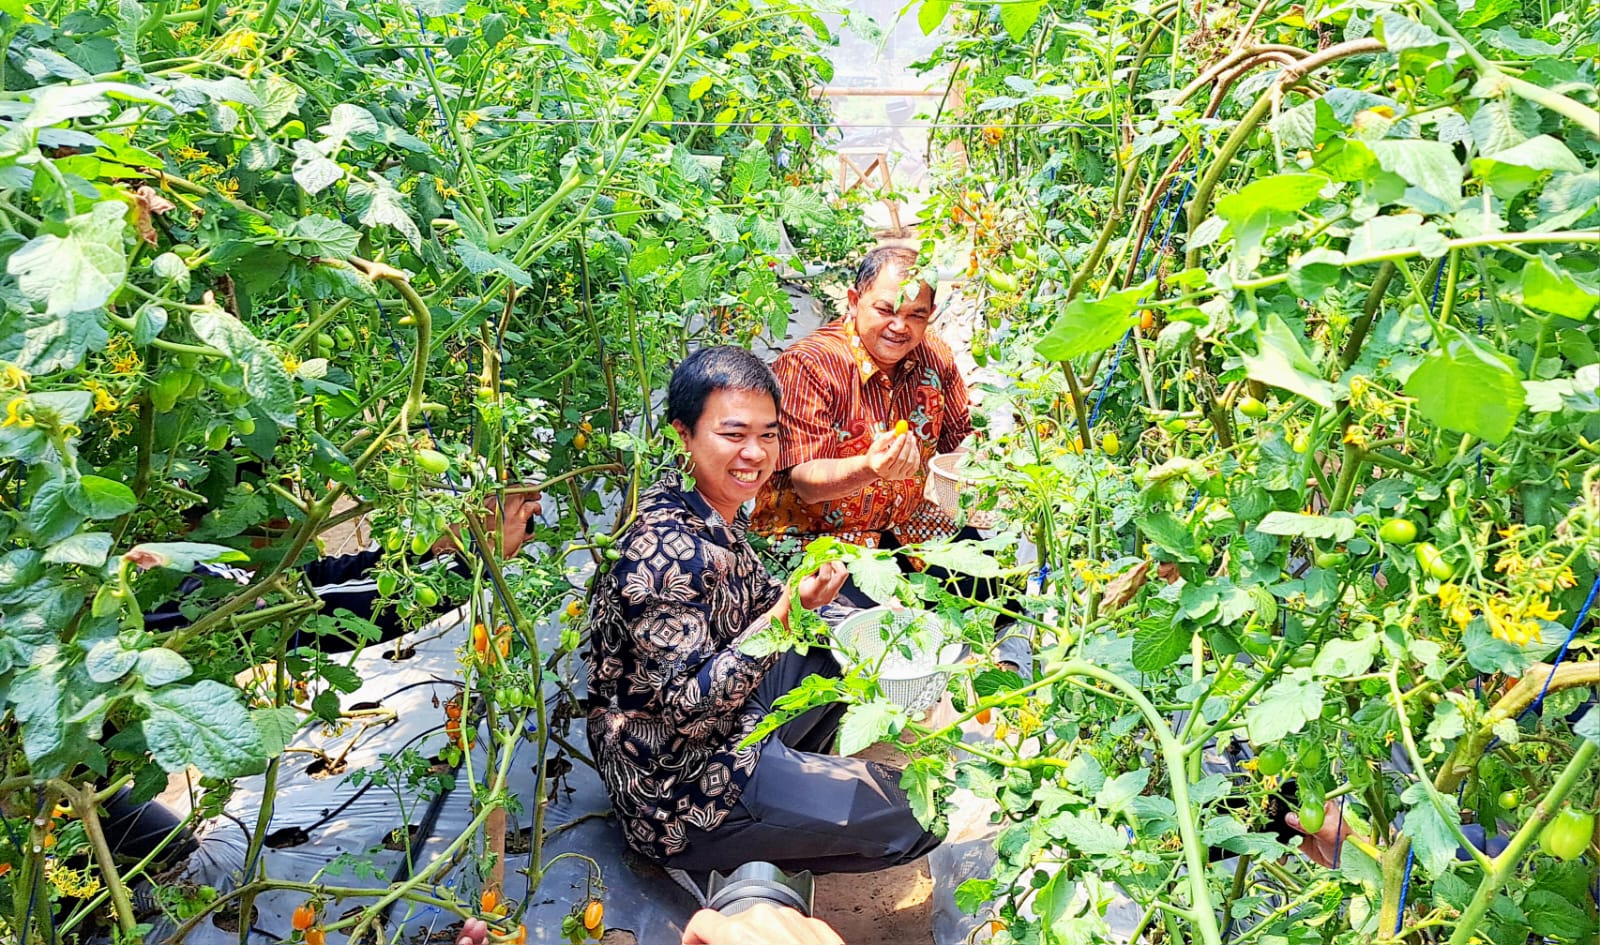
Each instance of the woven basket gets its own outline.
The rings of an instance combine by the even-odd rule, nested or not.
[[[967,455],[966,449],[936,455],[929,461],[928,488],[927,493],[929,498],[953,519],[958,521],[962,511],[961,496],[963,490],[969,490],[977,484],[974,480],[962,478],[957,471]],[[992,529],[997,523],[997,516],[993,510],[967,509],[967,524],[979,529]]]
[[[832,634],[844,651],[840,662],[847,666],[876,666],[880,688],[890,700],[913,713],[924,711],[936,703],[944,691],[947,672],[938,671],[937,666],[959,662],[963,651],[960,643],[946,643],[954,631],[937,615],[922,611],[881,606],[860,611],[841,621]],[[932,632],[924,647],[904,637],[903,629],[917,620],[929,621]],[[897,641],[903,641],[909,656]]]

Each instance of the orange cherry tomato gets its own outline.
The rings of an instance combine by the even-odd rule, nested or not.
[[[500,902],[500,897],[497,889],[491,887],[483,890],[480,896],[480,911],[487,913],[493,913]]]
[[[604,908],[602,900],[594,899],[587,904],[583,914],[583,922],[585,929],[591,932],[598,930],[602,925],[604,913]]]
[[[508,657],[511,643],[510,638],[506,636],[501,636],[496,641],[496,648],[499,656],[502,660]]]
[[[306,945],[326,945],[326,934],[321,928],[312,928],[305,931],[305,941]]]
[[[489,635],[487,629],[483,624],[479,623],[474,625],[473,632],[473,647],[478,656],[482,657],[487,655],[489,650]]]
[[[907,421],[903,419],[896,421],[894,429],[894,433],[896,436],[906,434],[909,430],[909,425]]]
[[[581,616],[583,611],[581,603],[577,600],[573,600],[567,605],[566,614],[572,618],[577,618]]]
[[[292,928],[297,931],[305,931],[309,929],[315,924],[316,912],[314,908],[310,903],[306,902],[297,907],[292,913],[291,922]]]
[[[992,716],[992,709],[986,708],[979,711],[975,717],[977,722],[981,725],[988,725]]]
[[[458,721],[462,718],[462,708],[460,702],[452,701],[446,702],[444,707],[447,720]]]
[[[1155,322],[1155,311],[1148,309],[1144,309],[1141,314],[1139,324],[1142,332],[1149,332],[1154,328]]]
[[[513,631],[513,627],[508,624],[501,624],[496,629],[495,634],[498,636],[505,636],[511,634]]]

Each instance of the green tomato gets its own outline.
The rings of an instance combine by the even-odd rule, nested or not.
[[[410,549],[413,554],[419,556],[427,554],[431,547],[431,544],[426,537],[419,533],[412,533],[410,540]]]
[[[1261,419],[1267,416],[1268,410],[1267,405],[1255,397],[1247,395],[1238,402],[1237,408],[1243,416],[1253,419]]]
[[[1326,815],[1325,805],[1318,800],[1301,805],[1298,811],[1299,820],[1305,832],[1315,834],[1323,827]]]
[[[1418,564],[1425,573],[1441,581],[1449,580],[1455,575],[1455,568],[1435,545],[1429,542],[1422,542],[1414,547],[1414,555]]]
[[[1015,276],[1007,273],[997,267],[990,267],[985,270],[984,277],[990,288],[999,293],[1014,293],[1018,287],[1018,281]]]
[[[1540,833],[1539,838],[1541,849],[1546,853],[1565,861],[1571,861],[1582,855],[1589,845],[1595,827],[1595,815],[1577,810],[1571,807],[1565,807],[1553,817]]]
[[[1245,652],[1256,658],[1267,658],[1272,650],[1276,639],[1268,632],[1261,630],[1250,630],[1241,635],[1241,644]]]
[[[381,596],[386,597],[392,596],[398,585],[398,578],[393,572],[382,572],[377,578],[377,587]]]
[[[427,608],[432,607],[437,604],[439,600],[439,596],[437,592],[429,586],[424,584],[418,584],[414,590],[414,597],[418,605]]]
[[[1316,647],[1308,643],[1300,646],[1290,658],[1289,665],[1296,668],[1304,668],[1309,667],[1314,663],[1317,653]]]
[[[218,425],[208,429],[206,441],[207,448],[212,451],[220,451],[228,445],[231,433],[230,427],[223,425]]]
[[[1189,428],[1189,424],[1187,419],[1180,417],[1171,417],[1161,422],[1162,427],[1168,432],[1172,434],[1180,434],[1186,432]]]
[[[333,336],[325,332],[319,332],[316,337],[318,347],[320,352],[325,354],[330,353],[335,349],[335,340]]]
[[[1310,439],[1308,435],[1302,432],[1296,435],[1291,444],[1293,452],[1300,454],[1306,453],[1310,448]]]
[[[1317,742],[1307,742],[1298,750],[1296,769],[1302,772],[1312,772],[1319,769],[1324,759],[1323,747]]]
[[[256,422],[253,416],[247,415],[236,418],[233,423],[234,429],[242,436],[248,436],[254,433],[256,428]]]
[[[418,466],[424,471],[432,475],[442,475],[450,470],[450,460],[443,454],[433,449],[417,449],[414,454]]]
[[[1329,550],[1318,550],[1314,556],[1314,563],[1318,568],[1331,569],[1339,567],[1346,563],[1349,557],[1346,553]]]
[[[386,475],[387,483],[391,490],[398,492],[409,491],[411,478],[408,470],[399,466],[389,467]]]
[[[1387,520],[1380,526],[1378,534],[1385,543],[1397,545],[1409,545],[1416,539],[1418,532],[1416,525],[1407,519],[1401,518],[1392,518]]]
[[[150,388],[150,396],[152,403],[160,413],[171,411],[188,387],[192,376],[188,371],[176,370],[162,373]]]
[[[601,532],[596,534],[593,539],[595,545],[602,549],[611,547],[614,543],[615,539],[608,533]]]
[[[356,340],[353,330],[347,326],[340,325],[335,328],[334,335],[340,349],[345,350],[353,348]]]
[[[1276,775],[1286,767],[1288,760],[1287,752],[1279,746],[1272,746],[1262,751],[1257,757],[1257,771],[1264,775]]]
[[[285,123],[280,130],[287,139],[294,140],[305,137],[306,133],[305,124],[296,118]]]
[[[616,547],[611,547],[604,550],[604,558],[609,561],[617,561],[621,559],[622,554]]]
[[[1514,790],[1507,790],[1500,793],[1497,799],[1498,804],[1501,809],[1505,811],[1514,811],[1518,808],[1520,799],[1518,793]]]

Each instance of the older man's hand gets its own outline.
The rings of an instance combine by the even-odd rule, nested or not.
[[[798,588],[801,603],[808,610],[814,611],[832,602],[849,576],[848,570],[841,562],[829,561],[822,564],[817,570],[800,581]]]
[[[922,469],[922,457],[917,439],[912,433],[879,433],[869,448],[866,459],[869,469],[881,480],[897,480],[911,478]]]

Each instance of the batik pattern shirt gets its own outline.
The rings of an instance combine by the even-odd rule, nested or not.
[[[737,747],[764,715],[747,701],[777,656],[753,657],[739,652],[741,642],[768,626],[767,612],[779,601],[784,585],[770,576],[746,540],[746,519],[728,524],[675,473],[669,473],[641,496],[637,519],[616,541],[621,557],[598,581],[591,605],[588,737],[598,768],[633,849],[659,861],[686,850],[686,828],[716,829],[734,806],[756,766],[761,746]]]
[[[883,532],[891,532],[900,544],[952,537],[957,531],[950,517],[925,498],[927,461],[938,453],[954,451],[971,432],[968,393],[947,344],[931,334],[890,372],[883,371],[866,351],[855,330],[854,319],[848,316],[822,327],[784,352],[772,366],[783,390],[778,471],[757,497],[753,528],[772,537],[793,536],[805,540],[825,533],[854,544],[877,547]],[[906,420],[923,457],[923,468],[911,479],[874,481],[856,494],[821,503],[806,503],[794,490],[790,470],[812,460],[850,458],[867,453],[876,435],[893,429],[898,420]]]

